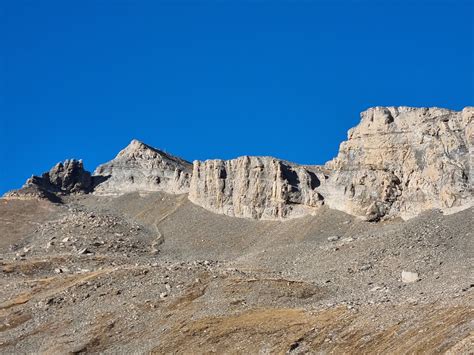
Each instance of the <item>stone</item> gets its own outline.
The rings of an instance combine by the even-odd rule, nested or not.
[[[330,236],[332,237],[328,237],[327,240],[330,242],[334,242],[339,240],[341,238],[338,236]]]
[[[327,205],[332,208],[373,221],[392,216],[408,219],[426,210],[436,208],[443,210],[466,208],[472,205],[472,161],[474,154],[473,120],[474,108],[470,107],[460,112],[437,108],[383,107],[374,107],[362,113],[360,125],[348,131],[348,141],[342,143],[337,157],[324,166],[331,171],[323,194]]]
[[[51,185],[57,188],[62,192],[71,193],[86,193],[91,191],[92,185],[92,180],[90,172],[89,172],[84,169],[82,160],[71,159],[57,164],[47,173],[43,174],[43,179],[48,180]]]
[[[347,141],[341,143],[337,157],[321,166],[300,165],[271,157],[259,157],[245,156],[229,160],[212,160],[188,162],[138,141],[134,140],[111,161],[97,167],[93,176],[85,170],[81,160],[68,160],[55,166],[42,176],[29,179],[23,188],[6,194],[4,198],[46,198],[53,202],[61,202],[61,195],[91,193],[102,195],[114,195],[132,192],[144,193],[161,191],[172,194],[187,194],[190,201],[212,212],[235,217],[269,220],[277,220],[314,215],[324,206],[370,221],[398,218],[409,219],[427,210],[438,209],[448,214],[473,206],[474,152],[474,107],[467,107],[460,112],[439,108],[375,107],[362,112],[360,124],[349,130]]]
[[[222,160],[194,161],[189,194],[189,200],[211,211],[232,216],[257,219],[276,219],[297,217],[309,214],[314,214],[323,204],[323,198],[316,190],[324,176],[320,169],[300,166],[270,157],[254,157],[246,156],[226,161]]]
[[[348,141],[342,143],[337,157],[323,166],[301,166],[269,157],[243,157],[226,161],[222,160],[194,161],[189,194],[191,201],[211,211],[232,216],[260,219],[276,219],[298,217],[315,213],[322,204],[369,221],[375,221],[385,218],[401,217],[405,219],[411,218],[426,210],[436,208],[449,212],[473,206],[472,180],[474,149],[474,108],[465,108],[462,112],[436,108],[374,107],[362,113],[360,125],[348,131]]]
[[[124,149],[112,160],[96,168],[94,175],[96,179],[101,178],[102,182],[98,183],[94,190],[95,193],[104,195],[111,194],[120,194],[137,191],[143,192],[162,191],[176,194],[188,192],[192,167],[190,163],[182,159],[170,155],[162,151],[147,145],[137,140],[132,140],[130,144]]]
[[[411,283],[415,282],[419,280],[419,276],[417,272],[402,271],[401,278],[403,283]]]
[[[363,266],[359,267],[359,271],[366,271],[372,268],[372,265],[368,264],[364,264],[366,265],[361,265]]]
[[[79,249],[78,254],[85,255],[89,255],[94,253],[90,251],[86,248],[84,248],[80,250]]]
[[[70,194],[83,194],[91,192],[93,188],[93,181],[90,173],[84,169],[82,160],[71,159],[57,164],[47,172],[43,173],[41,177],[37,176],[33,176],[29,178],[21,189],[4,194],[6,198],[14,198],[27,199],[31,198],[40,199],[46,199],[56,203],[62,203],[60,196]]]

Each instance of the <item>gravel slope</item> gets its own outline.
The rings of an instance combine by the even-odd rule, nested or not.
[[[428,353],[441,352],[462,353],[472,350],[473,290],[472,268],[474,217],[473,208],[447,216],[433,210],[409,221],[394,220],[381,223],[363,222],[341,212],[324,209],[317,215],[285,221],[259,221],[216,215],[190,203],[184,195],[169,195],[158,192],[142,196],[136,193],[115,197],[86,196],[71,198],[63,206],[32,200],[0,200],[1,264],[0,295],[0,353],[115,353],[119,352],[190,353],[226,352],[237,353],[313,352],[326,353]],[[402,271],[417,273],[418,281],[411,283],[401,282]]]

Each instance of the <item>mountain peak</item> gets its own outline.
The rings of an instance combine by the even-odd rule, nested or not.
[[[144,143],[143,142],[136,139],[132,139],[130,143],[123,149],[120,151],[118,155],[122,155],[129,154],[139,151],[150,150],[156,152],[161,152],[161,151]]]
[[[118,193],[123,193],[137,191],[147,192],[148,191],[159,191],[164,190],[169,192],[178,193],[186,192],[189,184],[189,178],[192,168],[191,163],[148,145],[134,138],[128,146],[119,152],[115,158],[108,162],[97,167],[94,173],[95,176],[108,177],[104,181],[96,187],[95,191],[101,194]]]

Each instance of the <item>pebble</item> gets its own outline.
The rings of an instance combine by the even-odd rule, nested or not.
[[[86,248],[84,248],[80,250],[79,249],[78,254],[85,255],[94,254]]]
[[[419,276],[418,273],[406,271],[402,271],[401,278],[403,283],[411,283],[415,282],[419,280]]]

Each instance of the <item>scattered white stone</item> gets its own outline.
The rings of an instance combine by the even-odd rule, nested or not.
[[[80,250],[79,249],[78,254],[85,255],[87,255],[94,254],[86,248],[84,248]]]
[[[419,280],[419,276],[418,273],[406,271],[402,271],[402,282],[407,283],[411,283],[415,282]]]
[[[332,237],[328,237],[327,240],[330,242],[338,241],[340,238],[339,236],[330,236]]]

